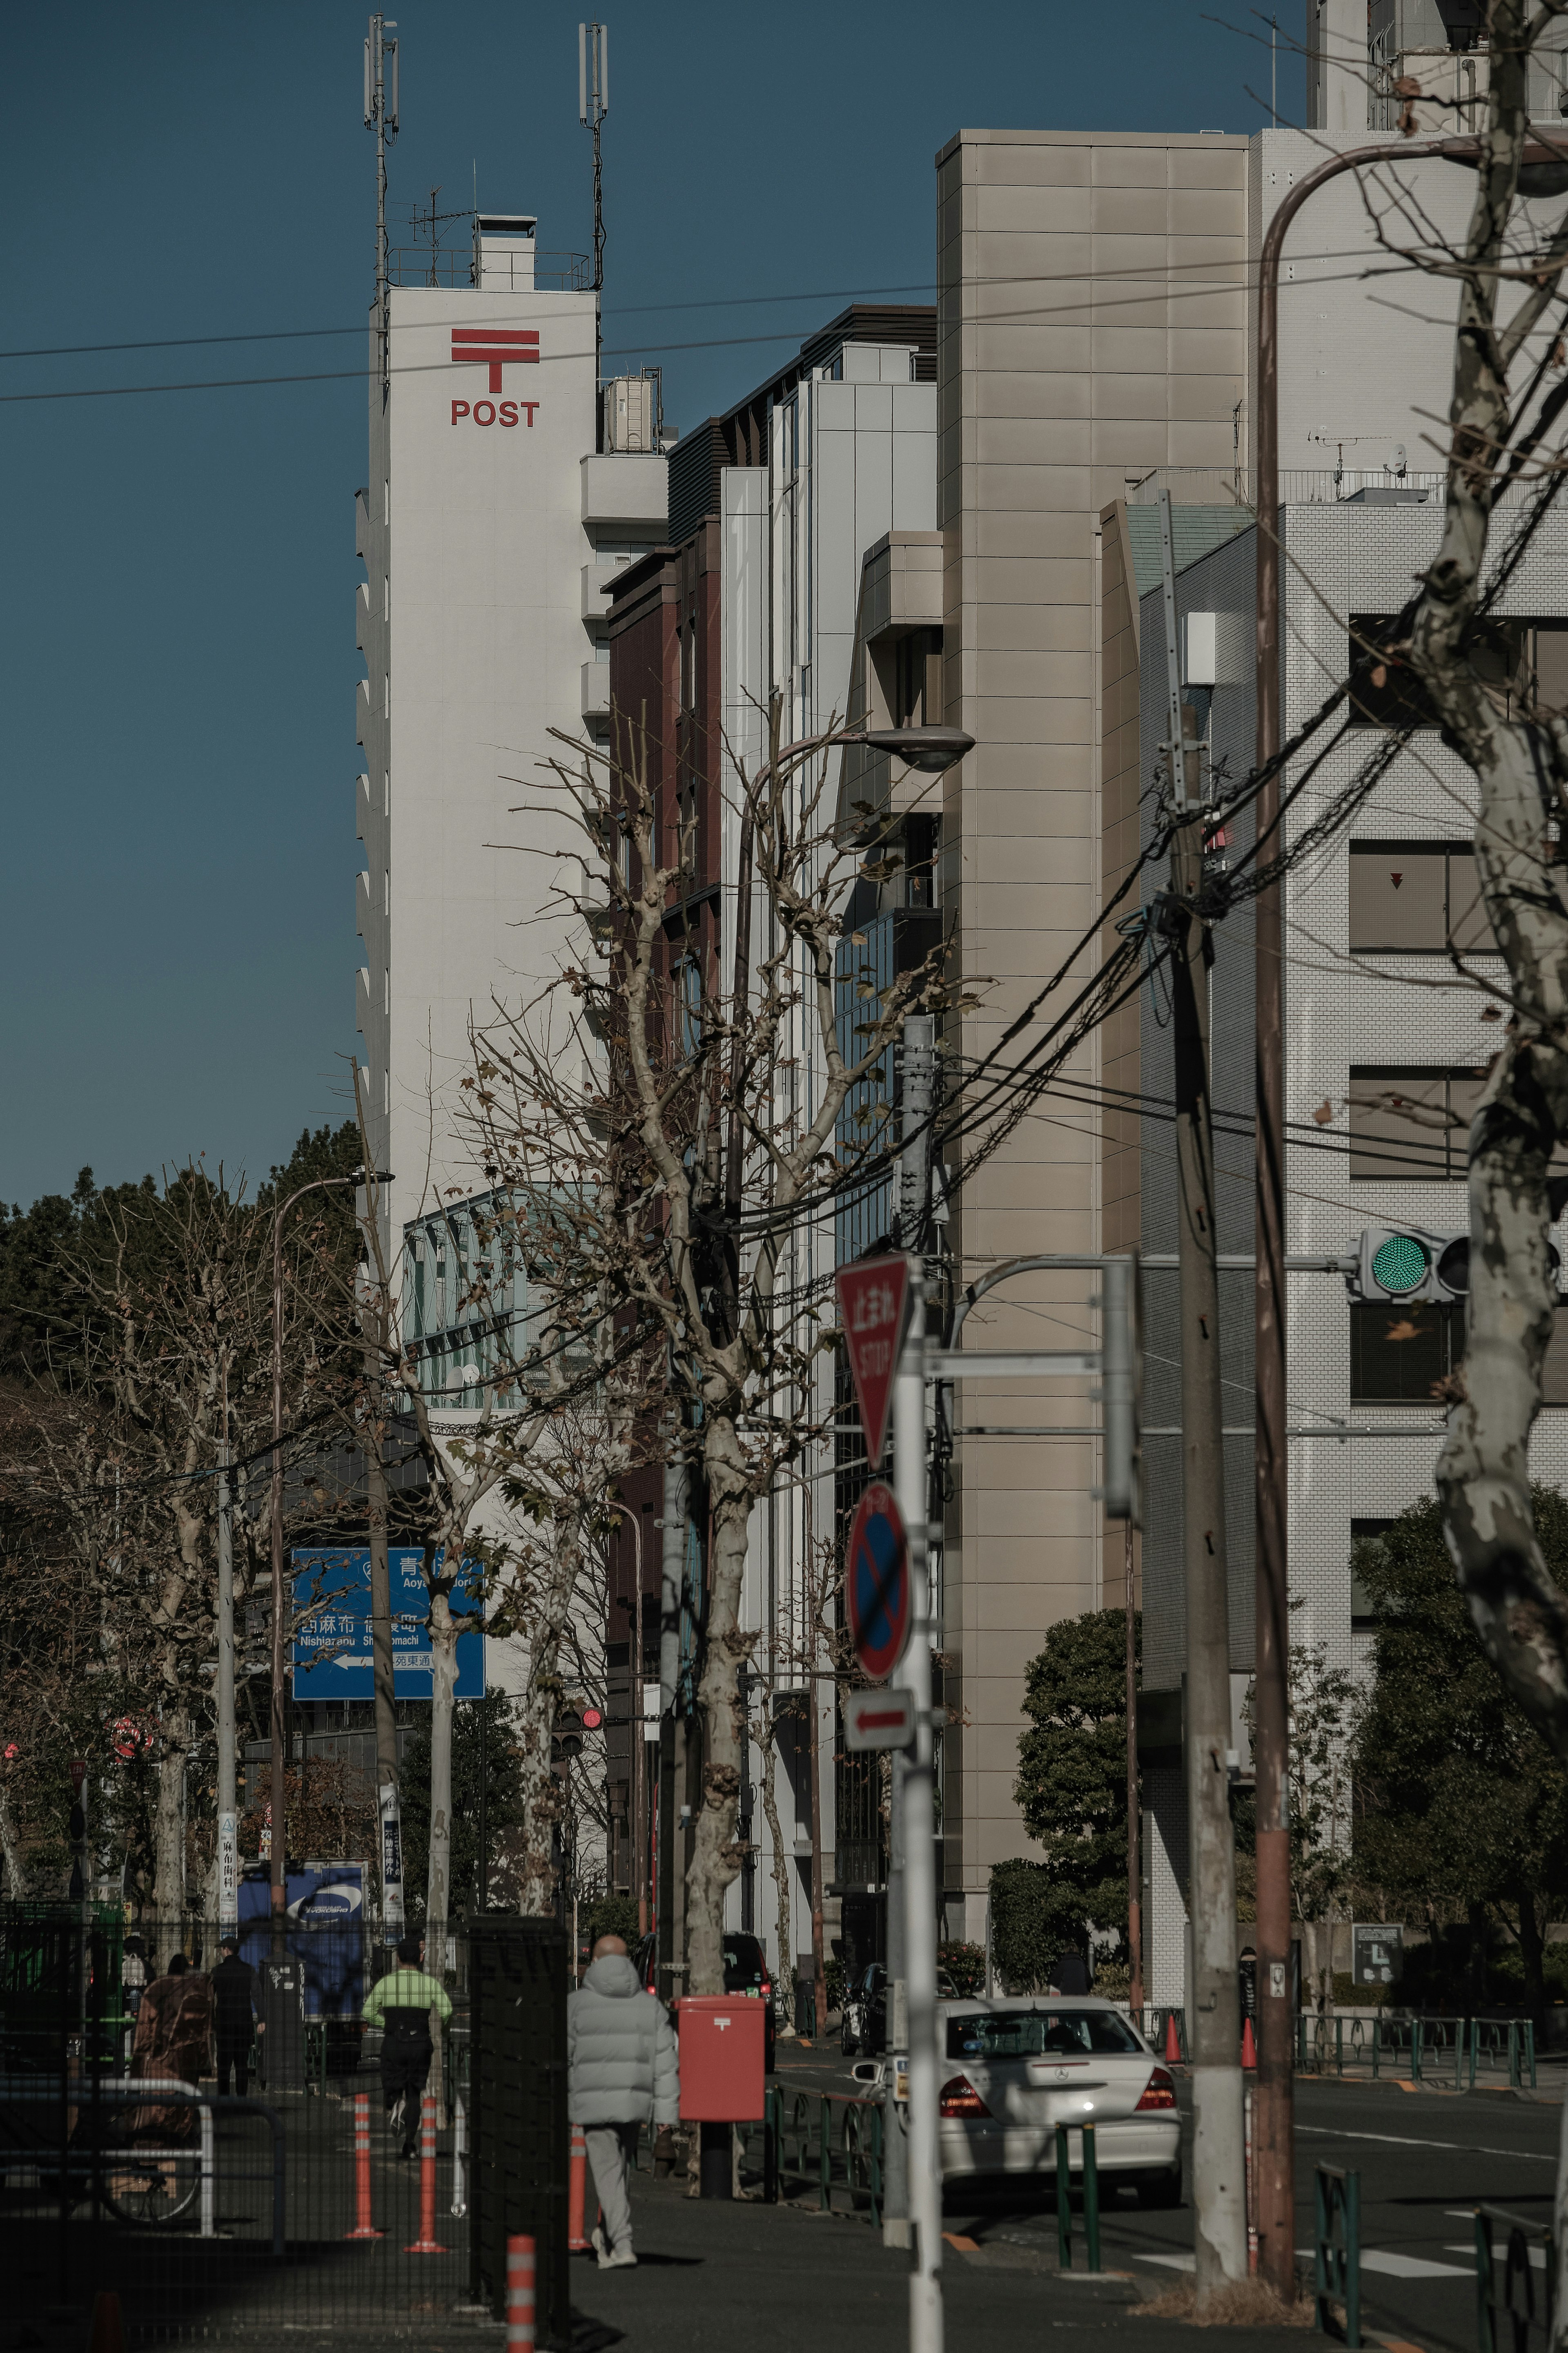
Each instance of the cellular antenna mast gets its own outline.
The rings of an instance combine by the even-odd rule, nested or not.
[[[602,292],[605,237],[603,212],[601,125],[608,111],[607,27],[596,22],[579,25],[579,121],[592,129],[594,164],[594,273],[592,286],[596,297]],[[602,327],[596,301],[595,316],[596,406],[602,378]]]
[[[364,45],[363,119],[366,127],[374,129],[376,140],[377,234],[376,249],[376,302],[381,374],[384,402],[388,396],[390,377],[389,319],[390,262],[386,219],[387,169],[385,153],[398,129],[398,42],[385,37],[396,30],[395,21],[372,15]]]

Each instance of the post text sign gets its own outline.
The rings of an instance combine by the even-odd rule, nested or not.
[[[296,1551],[292,1554],[294,1628],[292,1649],[292,1689],[295,1699],[374,1699],[369,1550]],[[421,1549],[392,1547],[389,1552],[389,1580],[395,1697],[417,1702],[433,1697],[433,1663],[429,1638],[429,1603]],[[478,1698],[484,1695],[484,1636],[478,1630],[460,1634],[457,1643],[457,1698]],[[454,1616],[473,1615],[481,1605],[460,1578],[449,1599]]]

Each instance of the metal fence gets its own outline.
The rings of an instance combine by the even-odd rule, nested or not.
[[[1475,2211],[1479,2353],[1548,2353],[1552,2341],[1555,2269],[1551,2229],[1485,2204]]]
[[[13,2312],[84,2325],[99,2290],[118,2295],[129,2344],[202,2339],[268,2341],[301,2327],[389,2342],[427,2334],[433,2319],[458,2329],[500,2318],[505,2281],[483,2277],[469,2215],[474,2200],[468,1936],[458,1936],[452,2017],[437,2042],[423,2106],[405,2126],[387,2116],[379,2065],[380,2037],[360,2016],[376,1957],[370,1951],[333,2001],[323,1989],[342,1978],[341,1926],[336,1956],[314,1953],[305,1926],[287,1930],[306,2015],[291,2048],[275,2016],[253,2044],[244,2097],[216,2084],[211,2048],[195,2030],[160,2048],[147,2030],[169,2005],[129,1980],[118,1923],[0,1913],[0,2248]],[[565,2181],[564,2102],[558,2134],[542,2138],[537,2162]],[[504,2229],[516,2186],[491,2171],[487,2211]],[[148,1951],[166,1961],[182,1936],[142,1926]],[[555,2035],[559,1994],[551,1991],[549,2035]],[[205,2013],[205,1989],[191,2007],[195,2021]]]
[[[880,2102],[858,2097],[794,2090],[776,2084],[766,2090],[763,2123],[742,2127],[742,2181],[757,2184],[765,2201],[814,2197],[818,2211],[859,2213],[878,2229],[881,2221],[884,2114]]]
[[[1297,2063],[1300,2072],[1326,2075],[1401,2079],[1459,2090],[1475,2088],[1478,2084],[1535,2089],[1538,2084],[1534,2025],[1531,2021],[1491,2018],[1443,2019],[1416,2016],[1367,2019],[1303,2013],[1299,2017]]]

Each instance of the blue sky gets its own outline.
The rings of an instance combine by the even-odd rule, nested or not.
[[[85,1162],[108,1182],[195,1155],[261,1174],[306,1125],[345,1116],[353,1025],[354,490],[364,475],[364,388],[356,381],[12,402],[1,408],[0,743],[6,819],[0,883],[5,965],[0,1198],[67,1189]],[[1267,26],[1239,7],[1228,30],[1189,0],[1131,0],[1115,13],[1051,5],[797,5],[784,12],[675,3],[611,22],[605,343],[665,364],[667,419],[680,428],[741,396],[852,294],[928,287],[933,268],[933,153],[960,124],[1252,131],[1268,85]],[[353,327],[364,318],[374,264],[373,145],[361,122],[362,11],[332,0],[251,7],[151,0],[133,11],[87,4],[10,11],[4,50],[5,350]],[[443,208],[468,203],[476,161],[481,206],[537,212],[544,248],[590,245],[589,142],[576,118],[576,7],[414,0],[400,12],[402,133],[391,157],[394,225],[438,182]],[[3,360],[0,392],[15,394],[353,368],[363,345],[352,335]],[[1280,116],[1300,120],[1301,69],[1280,65]]]

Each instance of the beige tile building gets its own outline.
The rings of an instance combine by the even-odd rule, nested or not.
[[[943,717],[973,733],[977,748],[945,781],[942,897],[956,926],[961,970],[983,1001],[953,1021],[946,1043],[967,1072],[1026,1014],[1005,1057],[1011,1066],[1044,1041],[1074,992],[1070,982],[1036,1002],[1097,913],[1137,827],[1113,741],[1111,796],[1101,791],[1102,586],[1127,560],[1100,512],[1156,469],[1204,469],[1213,482],[1245,462],[1248,144],[1242,137],[963,130],[938,156],[939,507],[943,561]],[[1125,1597],[1121,1534],[1108,1535],[1098,1502],[1097,1407],[1088,1384],[1061,1381],[960,1386],[955,1481],[944,1546],[944,1645],[960,1722],[946,1736],[944,1817],[948,1933],[981,1936],[991,1865],[1029,1850],[1013,1798],[1025,1671],[1054,1621]],[[1017,1253],[1086,1252],[1123,1246],[1136,1228],[1123,1137],[1102,1122],[1096,1096],[1138,1042],[1103,1029],[1073,1066],[1086,1091],[1076,1106],[1058,1094],[1027,1108],[1000,1147],[963,1185],[952,1236],[963,1283]],[[1090,1275],[1063,1272],[1016,1279],[970,1319],[965,1345],[1070,1347],[1097,1339]],[[1085,1435],[1012,1437],[973,1435],[999,1425]],[[1111,661],[1135,664],[1129,610]]]

